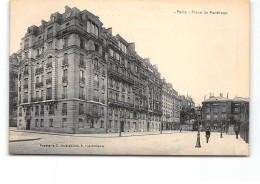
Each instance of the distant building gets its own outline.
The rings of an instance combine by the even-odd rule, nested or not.
[[[178,94],[179,93],[175,90],[173,88],[171,83],[166,83],[166,79],[162,79],[162,110],[163,114],[161,120],[163,124],[163,129],[170,130],[174,129],[179,125],[180,121],[180,100]]]
[[[220,132],[221,130],[224,132],[233,133],[234,131],[234,126],[238,123],[240,127],[244,123],[249,121],[249,99],[247,98],[243,98],[237,97],[233,99],[229,99],[224,97],[222,93],[217,97],[210,95],[210,97],[202,102],[202,116],[203,128],[210,127],[211,131],[216,131]]]

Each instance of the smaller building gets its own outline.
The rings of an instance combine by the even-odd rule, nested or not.
[[[234,126],[238,126],[241,127],[242,125],[246,127],[247,126],[243,124],[246,124],[249,120],[249,100],[250,99],[246,98],[237,97],[233,99],[228,99],[228,94],[225,98],[222,93],[220,95],[216,97],[212,95],[207,99],[202,102],[202,126],[204,130],[206,127],[210,127],[211,131],[218,132],[222,131],[224,132],[233,134],[234,132]]]

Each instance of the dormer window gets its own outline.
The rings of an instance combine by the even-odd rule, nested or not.
[[[56,19],[56,17],[54,16],[53,17],[52,15],[51,20],[53,23]]]
[[[66,16],[66,18],[69,18],[71,16],[72,12],[68,12]]]
[[[98,26],[97,26],[93,23],[89,21],[87,21],[87,32],[90,33],[91,33],[98,37],[99,35],[99,30]]]

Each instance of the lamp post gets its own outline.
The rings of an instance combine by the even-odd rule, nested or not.
[[[198,130],[197,137],[196,146],[194,147],[199,148],[201,147],[200,142],[200,134],[199,127],[201,115],[201,110],[202,112],[200,105],[197,111],[198,111]]]
[[[223,126],[223,122],[221,120],[221,131],[220,138],[223,138],[222,132]]]

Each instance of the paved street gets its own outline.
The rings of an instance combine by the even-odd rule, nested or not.
[[[132,155],[231,155],[248,155],[249,151],[248,152],[249,145],[245,143],[242,139],[235,139],[235,135],[229,135],[223,134],[222,140],[220,137],[220,133],[212,133],[208,144],[206,143],[205,132],[201,132],[201,148],[195,148],[196,142],[197,132],[164,131],[162,135],[158,132],[128,133],[122,133],[122,137],[118,137],[118,133],[106,134],[79,134],[75,135],[71,134],[61,134],[29,131],[31,132],[11,130],[9,132],[9,150],[11,154],[88,154],[92,154],[96,155],[103,154]]]

